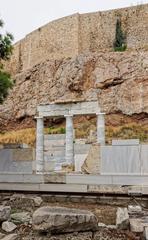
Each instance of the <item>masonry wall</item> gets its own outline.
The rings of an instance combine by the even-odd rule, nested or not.
[[[6,67],[11,73],[15,74],[22,71],[30,68],[39,63],[48,59],[58,59],[72,57],[85,52],[92,51],[90,52],[108,51],[112,51],[112,48],[115,36],[115,29],[117,18],[120,17],[122,21],[122,25],[123,29],[126,33],[128,50],[137,49],[141,48],[144,49],[148,49],[148,4],[133,7],[115,10],[100,12],[85,14],[76,14],[51,22],[27,35],[25,38],[14,45],[14,53],[9,63]]]

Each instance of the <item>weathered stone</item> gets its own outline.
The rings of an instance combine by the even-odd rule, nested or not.
[[[106,224],[99,222],[98,225],[98,227],[107,227]]]
[[[39,197],[35,196],[37,197],[32,197],[33,201],[34,201],[35,207],[40,207],[43,201],[44,200],[40,197]]]
[[[36,210],[33,215],[33,226],[35,230],[39,231],[55,233],[73,232],[86,231],[90,231],[88,230],[95,231],[97,228],[97,220],[93,213],[92,213],[88,211],[82,210],[58,207],[43,207]]]
[[[144,230],[144,234],[145,240],[148,240],[148,227],[145,227]]]
[[[17,240],[17,236],[18,238],[17,234],[10,234],[1,239],[4,240]]]
[[[141,219],[130,219],[130,230],[133,232],[138,233],[142,233],[144,229],[144,225],[143,227]]]
[[[25,223],[30,222],[31,218],[30,213],[28,212],[18,212],[20,213],[15,213],[11,214],[11,221],[15,223]]]
[[[6,234],[4,234],[0,232],[0,239],[3,239],[5,235]]]
[[[119,208],[117,209],[116,218],[116,224],[117,228],[124,230],[129,229],[129,217],[127,208]]]
[[[6,232],[11,232],[17,228],[17,227],[14,223],[6,221],[2,223],[2,229]]]
[[[129,205],[128,208],[129,213],[133,213],[140,212],[142,211],[142,207],[138,205],[134,206],[133,205]]]
[[[98,94],[98,99],[101,110],[106,113],[121,112],[128,115],[144,113],[148,113],[147,98],[148,92],[147,69],[147,58],[148,54],[147,51],[141,51],[140,54],[136,51],[130,52],[127,51],[123,53],[112,53],[114,52],[95,54],[82,54],[76,57],[75,58],[57,61],[49,60],[35,66],[29,70],[25,70],[16,76],[16,83],[5,102],[0,108],[0,122],[2,125],[7,124],[9,119],[11,124],[16,119],[33,117],[36,113],[36,108],[38,104],[44,103],[48,103],[58,100],[66,100],[89,99],[96,98],[96,91]],[[34,81],[36,83],[33,88]],[[28,125],[30,126],[30,121]]]
[[[0,208],[0,222],[8,220],[10,218],[10,214],[11,208],[10,206],[5,206],[1,205]]]
[[[85,160],[83,165],[82,165],[81,169],[83,173],[92,174],[90,173],[94,174],[98,174],[100,170],[100,145],[98,144],[93,144],[90,149],[88,155]]]

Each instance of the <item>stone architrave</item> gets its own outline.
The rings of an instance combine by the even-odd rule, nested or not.
[[[66,145],[65,156],[66,164],[70,165],[74,165],[74,150],[73,135],[74,131],[73,130],[73,115],[65,115],[66,119]]]
[[[44,128],[43,117],[36,117],[37,121],[36,139],[36,173],[42,173],[44,169],[44,132],[43,134]]]
[[[105,145],[105,117],[104,119],[105,113],[100,113],[102,112],[96,114],[97,116],[97,142],[101,145]]]
[[[34,230],[41,232],[58,233],[79,232],[92,231],[96,231],[98,228],[97,223],[97,219],[95,215],[92,212],[84,210],[68,208],[60,207],[50,207],[46,206],[48,207],[42,207],[36,210],[33,214],[32,223],[33,221],[33,226]]]

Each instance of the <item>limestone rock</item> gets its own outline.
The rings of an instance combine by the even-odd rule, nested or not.
[[[129,217],[127,208],[119,208],[117,209],[116,218],[116,224],[117,228],[124,230],[130,229],[129,228]]]
[[[17,234],[10,234],[8,235],[1,239],[4,240],[17,240],[18,237]]]
[[[43,201],[44,200],[40,197],[36,196],[31,198],[33,199],[33,200],[36,207],[40,207]]]
[[[145,227],[144,230],[144,234],[145,240],[148,240],[148,227]]]
[[[0,240],[4,238],[5,234],[4,234],[0,232]]]
[[[6,232],[11,232],[17,228],[17,227],[14,223],[6,221],[2,223],[2,229]]]
[[[11,208],[10,206],[5,206],[1,205],[0,208],[0,222],[8,220],[10,218],[10,214]]]
[[[20,213],[15,213],[11,214],[11,221],[15,223],[26,223],[30,222],[31,218],[30,213],[28,212],[18,212]]]
[[[37,209],[33,214],[33,226],[35,230],[39,231],[55,233],[74,232],[81,232],[92,230],[90,231],[95,231],[97,228],[97,220],[93,213],[83,210],[73,209],[61,207],[44,207]]]
[[[130,219],[130,230],[133,232],[138,233],[142,233],[144,229],[144,225],[143,227],[141,219]]]
[[[25,70],[15,76],[15,84],[4,104],[0,106],[0,124],[7,128],[9,123],[11,123],[18,119],[22,119],[33,118],[36,113],[37,105],[45,103],[46,104],[59,100],[76,100],[78,99],[89,100],[98,98],[101,110],[107,113],[121,112],[128,115],[144,113],[148,113],[147,94],[148,96],[148,51],[133,51],[131,52],[127,51],[123,53],[110,52],[108,53],[94,53],[82,54],[76,57],[65,59],[58,61],[49,60],[41,63],[27,70]],[[28,125],[30,126],[31,122],[29,120]]]
[[[133,205],[129,205],[128,208],[129,213],[137,213],[142,211],[142,207],[138,205],[134,206]]]
[[[82,165],[81,169],[83,173],[92,174],[90,173],[94,174],[98,174],[100,170],[100,145],[98,144],[93,144],[90,149],[88,155],[85,160],[83,165]]]

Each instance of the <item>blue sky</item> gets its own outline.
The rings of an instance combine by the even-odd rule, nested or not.
[[[143,3],[148,3],[148,0],[139,1],[131,0],[0,0],[0,17],[4,20],[5,24],[5,29],[13,34],[15,38],[15,42],[22,38],[27,34],[37,28],[55,19],[72,14],[77,12],[81,13],[97,11],[112,9],[135,5]]]

